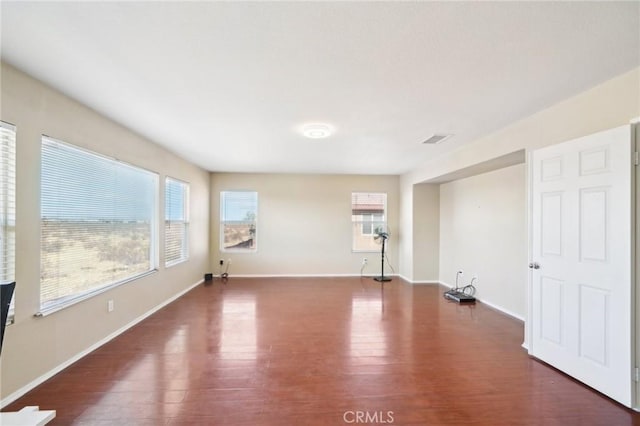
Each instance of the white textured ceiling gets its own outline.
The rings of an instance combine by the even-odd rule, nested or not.
[[[464,144],[640,65],[640,2],[540,2],[416,2],[120,2],[1,2],[2,59],[210,171],[400,174]],[[307,122],[329,122],[337,130],[331,138],[320,141],[303,138],[298,127]],[[457,136],[435,147],[420,144],[434,132],[453,133]]]

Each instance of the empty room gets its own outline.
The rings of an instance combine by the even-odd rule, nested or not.
[[[640,139],[640,2],[349,2],[0,1],[0,308],[0,425],[630,425],[640,423],[640,208],[638,158]]]

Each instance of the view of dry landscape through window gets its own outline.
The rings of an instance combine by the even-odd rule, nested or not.
[[[257,247],[257,237],[256,233],[257,219],[257,193],[249,191],[223,191],[221,194],[221,219],[222,235],[221,248],[225,250],[255,250]]]
[[[49,301],[58,300],[99,287],[148,271],[150,267],[149,255],[151,242],[149,225],[144,223],[125,223],[75,222],[57,220],[42,220],[42,234],[41,289],[44,298]]]
[[[156,267],[155,246],[157,242],[155,225],[158,176],[154,173],[47,138],[42,139],[41,202],[41,307],[45,309],[150,271]]]

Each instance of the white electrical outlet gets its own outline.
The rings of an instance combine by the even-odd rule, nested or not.
[[[114,301],[112,300],[108,300],[108,312],[112,312],[114,309]]]
[[[363,258],[362,263],[363,265],[367,265],[368,264],[368,260],[367,258]]]

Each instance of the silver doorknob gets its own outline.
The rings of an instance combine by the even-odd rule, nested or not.
[[[536,262],[531,262],[533,263],[529,263],[528,267],[531,269],[540,269],[540,265]]]

